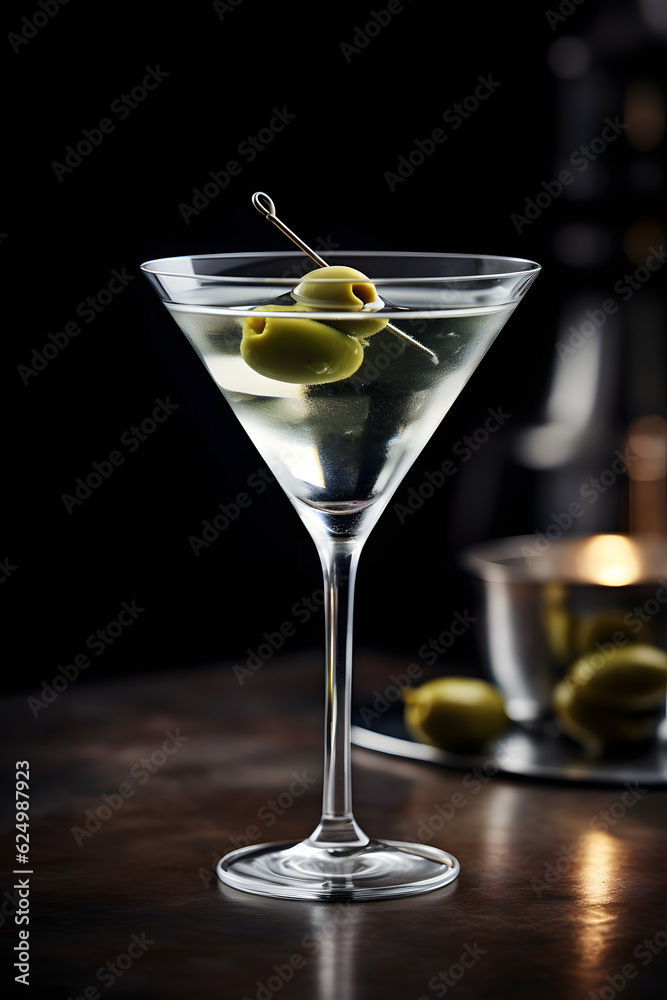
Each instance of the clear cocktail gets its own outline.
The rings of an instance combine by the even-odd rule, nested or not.
[[[308,899],[371,898],[412,894],[443,886],[458,875],[459,865],[451,855],[431,847],[368,838],[352,815],[350,768],[350,709],[353,589],[358,558],[367,536],[410,466],[414,462],[539,271],[537,263],[507,258],[457,255],[339,252],[328,255],[332,264],[354,269],[372,281],[370,293],[363,282],[314,274],[303,284],[295,276],[310,269],[302,254],[255,253],[164,259],[142,265],[145,273],[210,372],[234,412],[301,517],[319,549],[325,584],[327,678],[323,809],[320,824],[311,836],[301,843],[261,845],[232,852],[221,860],[217,872],[225,883],[258,894]],[[349,293],[354,286],[361,295],[361,305],[350,305]],[[310,358],[311,337],[323,342]]]

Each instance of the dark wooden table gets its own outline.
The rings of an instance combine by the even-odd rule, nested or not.
[[[1,846],[7,886],[0,909],[4,943],[9,953],[18,942],[13,884],[29,879],[30,992],[13,982],[12,959],[3,966],[2,979],[19,996],[216,1000],[329,1000],[469,998],[662,998],[667,992],[666,791],[643,787],[579,787],[455,771],[354,750],[356,817],[367,833],[399,840],[412,837],[449,849],[461,861],[461,877],[444,889],[412,898],[345,905],[273,900],[243,894],[221,885],[213,874],[216,858],[239,844],[307,836],[320,816],[322,669],[317,655],[270,661],[241,687],[230,669],[208,669],[97,684],[78,678],[35,717],[23,696],[5,701],[2,713],[6,802],[14,798],[14,761],[30,762],[30,875],[13,876],[15,848],[11,811]],[[403,663],[363,654],[358,657],[356,687],[382,690]]]

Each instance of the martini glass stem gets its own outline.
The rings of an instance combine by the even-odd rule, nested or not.
[[[309,840],[310,845],[325,848],[357,848],[368,843],[369,839],[358,827],[353,817],[351,791],[351,731],[352,636],[354,589],[357,566],[364,539],[330,537],[318,539],[318,548],[323,570],[325,598],[326,656],[325,730],[323,804],[321,821]]]

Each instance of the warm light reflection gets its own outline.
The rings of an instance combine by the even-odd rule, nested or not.
[[[648,267],[655,268],[655,262],[651,248],[659,247],[666,237],[665,229],[662,223],[654,218],[640,218],[628,226],[623,236],[623,249],[627,257],[634,264],[647,270],[641,272],[637,280],[646,281],[651,272]]]
[[[626,91],[623,109],[623,120],[626,125],[625,138],[630,145],[640,151],[645,152],[655,149],[663,139],[665,131],[665,101],[662,89],[648,80],[634,82]]]
[[[629,485],[628,512],[628,528],[633,534],[644,533],[667,536],[667,419],[658,415],[646,415],[633,421],[628,431],[627,446],[637,458],[628,469]]]
[[[342,900],[335,904],[309,908],[310,932],[302,938],[304,963],[316,962],[315,990],[311,994],[315,1000],[338,1000],[343,997],[354,997],[354,987],[358,974],[359,942],[364,939],[363,927],[364,919],[368,911],[350,904],[349,900]]]
[[[634,582],[639,578],[641,567],[634,545],[628,538],[618,535],[600,535],[589,539],[583,544],[578,559],[580,572],[588,581],[606,586],[622,586]]]
[[[591,830],[582,840],[582,850],[579,867],[579,889],[582,902],[591,906],[606,904],[612,902],[614,895],[615,873],[618,868],[618,843],[612,836],[601,830]]]
[[[628,447],[637,457],[637,461],[628,468],[628,475],[631,479],[644,481],[663,480],[667,474],[667,420],[659,415],[651,415],[636,419],[631,425],[628,434]]]
[[[581,854],[578,862],[577,883],[581,905],[578,909],[578,918],[576,922],[576,939],[582,968],[597,969],[607,964],[614,939],[613,926],[622,916],[613,903],[615,899],[615,874],[619,866],[618,843],[612,836],[600,830],[590,830],[580,839]]]

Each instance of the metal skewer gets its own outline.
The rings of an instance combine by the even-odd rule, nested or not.
[[[252,202],[255,208],[262,214],[314,261],[321,267],[329,266],[325,260],[321,257],[276,216],[274,202],[265,192],[255,192],[252,197]],[[391,324],[387,322],[387,328],[413,345],[429,355],[434,364],[439,364],[438,359],[435,353],[410,335]]]

